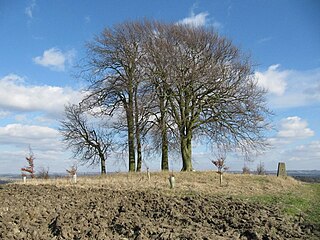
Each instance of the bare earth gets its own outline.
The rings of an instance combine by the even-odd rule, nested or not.
[[[283,216],[277,208],[244,201],[223,193],[214,195],[206,191],[191,189],[181,191],[166,189],[160,184],[151,184],[141,189],[135,187],[140,180],[139,179],[131,186],[118,186],[114,188],[109,184],[78,183],[77,185],[52,183],[48,184],[14,184],[0,185],[0,239],[154,239],[318,239],[313,230],[314,226],[305,224],[297,218]]]

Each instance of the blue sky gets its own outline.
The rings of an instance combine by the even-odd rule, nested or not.
[[[180,22],[202,26],[215,27],[219,33],[230,39],[243,51],[249,54],[255,66],[255,74],[260,85],[270,91],[267,96],[268,106],[275,114],[272,119],[276,130],[267,134],[272,147],[265,154],[257,157],[255,162],[248,164],[253,171],[259,162],[263,162],[268,170],[275,170],[279,161],[286,162],[288,169],[320,169],[320,2],[308,0],[302,1],[297,0],[215,1],[106,1],[24,0],[18,1],[0,0],[0,161],[0,173],[20,173],[20,168],[26,164],[25,158],[30,144],[33,149],[38,167],[49,167],[50,172],[64,172],[74,161],[61,143],[57,129],[59,120],[62,116],[64,105],[69,102],[74,103],[80,100],[85,83],[73,77],[77,70],[73,67],[85,54],[85,44],[105,28],[124,21],[148,18],[174,23]],[[212,153],[204,147],[194,147],[193,157],[195,169],[211,169]],[[230,157],[227,162],[232,170],[241,170],[244,160]],[[126,170],[125,166],[116,164],[110,159],[109,170]],[[148,163],[155,169],[159,168],[159,161],[152,161]],[[83,166],[80,171],[94,171],[99,168],[87,168]],[[178,161],[172,164],[175,170],[180,169]]]

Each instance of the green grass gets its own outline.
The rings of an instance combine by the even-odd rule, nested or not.
[[[297,216],[302,215],[306,221],[311,223],[320,225],[320,183],[316,184],[303,184],[298,188],[294,189],[293,191],[275,194],[276,193],[270,193],[248,197],[244,197],[249,201],[263,203],[261,204],[275,205],[279,207],[285,214],[293,216]]]
[[[308,213],[309,219],[310,221],[316,223],[320,225],[320,184],[310,184],[307,186],[311,193],[312,193],[310,199],[310,205],[308,209]]]

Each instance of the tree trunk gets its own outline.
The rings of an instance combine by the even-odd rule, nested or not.
[[[142,150],[140,136],[141,135],[137,136],[136,135],[137,147],[137,167],[136,171],[139,172],[141,172],[142,164],[142,152],[141,148]]]
[[[100,144],[98,144],[97,147],[98,152],[100,160],[101,170],[101,175],[105,175],[106,173],[106,159],[104,154],[103,153],[101,147],[100,149]]]
[[[165,132],[162,132],[162,150],[161,163],[161,167],[162,171],[168,171],[169,169],[168,152],[168,145],[167,132],[165,129]]]
[[[183,165],[181,171],[191,171],[193,170],[192,165],[192,143],[191,145],[192,138],[192,134],[190,133],[186,133],[188,134],[181,133],[180,136],[181,149],[182,159]]]
[[[129,170],[130,172],[134,172],[135,170],[135,154],[134,137],[134,129],[133,118],[128,118],[128,138],[129,162]]]
[[[160,96],[160,115],[161,113],[160,119],[161,135],[162,139],[161,144],[161,149],[162,153],[161,160],[161,170],[163,171],[167,171],[169,170],[168,151],[168,144],[167,127],[165,119],[166,111],[165,107],[164,98]]]
[[[102,158],[101,159],[101,175],[105,175],[106,173],[106,162],[104,157]]]
[[[142,164],[142,152],[141,141],[140,132],[139,115],[140,115],[139,110],[137,95],[137,88],[135,88],[135,96],[134,100],[135,108],[135,134],[137,149],[137,167],[136,171],[139,172],[141,172]]]
[[[141,172],[142,164],[142,149],[141,145],[140,132],[138,128],[140,127],[136,126],[136,136],[137,152],[137,167],[136,171],[139,172]]]
[[[133,104],[133,98],[132,87],[130,92],[129,90],[129,98],[128,105],[126,111],[127,116],[128,134],[128,138],[129,164],[129,172],[134,172],[135,170],[135,146],[134,142],[135,138],[134,133],[134,127]]]

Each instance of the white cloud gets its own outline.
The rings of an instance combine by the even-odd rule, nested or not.
[[[254,76],[256,77],[260,86],[268,90],[269,90],[268,99],[269,106],[273,108],[288,108],[306,106],[311,105],[315,105],[320,103],[320,68],[313,69],[305,71],[289,70],[279,70],[279,65],[272,65],[265,71],[257,71]]]
[[[58,130],[45,126],[32,125],[28,125],[13,123],[0,128],[0,143],[2,146],[13,147],[19,149],[25,148],[30,145],[35,149],[42,152],[49,151],[54,151],[58,152],[64,149],[60,140],[61,136],[59,134]]]
[[[260,86],[266,89],[271,93],[275,94],[279,96],[283,95],[285,92],[287,84],[287,79],[289,75],[289,71],[279,71],[278,69],[280,65],[279,64],[275,65],[271,65],[267,70],[267,71],[262,72],[256,71],[255,76],[257,79]]]
[[[25,84],[23,78],[19,76],[14,74],[10,74],[0,79],[0,110],[5,111],[13,111],[32,112],[39,111],[44,113],[48,115],[56,115],[62,113],[64,109],[64,105],[68,103],[68,102],[73,103],[79,102],[82,96],[82,94],[69,88],[65,88],[53,86],[29,86]]]
[[[281,147],[277,147],[272,149],[266,154],[259,159],[266,163],[267,170],[276,170],[278,162],[285,162],[288,170],[309,170],[320,169],[320,141],[313,141],[307,143],[301,144],[297,146],[292,145],[286,146],[288,145],[282,145]]]
[[[15,82],[16,83],[20,83],[24,82],[24,78],[15,74],[9,74],[5,76],[1,79],[0,80],[0,81],[4,83],[9,83],[7,84]]]
[[[278,124],[278,130],[273,137],[268,138],[268,142],[272,147],[267,151],[262,156],[258,158],[265,162],[268,170],[276,170],[278,162],[286,162],[287,166],[287,169],[293,170],[310,169],[308,170],[320,168],[320,161],[316,161],[316,159],[320,159],[320,140],[313,141],[316,135],[315,131],[308,126],[308,122],[300,117],[296,116],[291,116],[286,118],[282,118]]]
[[[282,120],[281,123],[281,128],[278,133],[278,137],[282,138],[295,139],[301,139],[311,137],[314,135],[314,131],[309,128],[308,129],[308,125],[307,121],[303,120],[299,117],[295,116],[291,117],[288,117]]]
[[[207,12],[203,12],[198,14],[191,13],[191,16],[188,17],[183,19],[178,22],[180,24],[184,24],[196,27],[204,26],[206,23],[206,19],[209,14]]]
[[[38,56],[32,59],[35,63],[45,67],[49,67],[50,69],[58,71],[64,71],[65,69],[66,64],[71,64],[75,56],[75,54],[74,50],[68,51],[64,53],[60,50],[56,48],[50,48],[52,49],[45,50],[42,56]]]
[[[320,142],[319,140],[317,141],[313,141],[307,144],[297,146],[295,149],[296,151],[303,152],[303,154],[313,153],[312,156],[315,152],[316,154],[316,156],[320,158]]]
[[[320,100],[320,70],[319,73],[317,77],[317,81],[315,81],[307,86],[303,91],[303,93],[307,99],[307,100],[315,102],[319,102]],[[316,77],[315,75],[314,77]]]
[[[32,19],[33,17],[33,11],[36,6],[36,1],[34,0],[32,0],[29,5],[25,8],[25,13],[28,17]]]
[[[54,138],[57,138],[59,133],[55,129],[44,126],[29,125],[15,124],[9,124],[4,127],[0,127],[0,143],[4,144],[13,143],[17,144],[18,143],[27,143],[29,140],[37,142]]]
[[[288,160],[288,164],[299,164],[300,162],[300,168],[298,169],[306,169],[310,170],[319,169],[320,167],[320,161],[316,161],[320,159],[320,141],[313,141],[308,143],[296,146],[295,148],[286,150],[284,154],[286,155]]]
[[[197,4],[194,4],[191,9],[190,14],[189,16],[177,22],[177,24],[183,24],[188,25],[194,27],[211,26],[212,26],[217,29],[222,27],[222,25],[220,22],[216,21],[215,22],[213,18],[209,18],[209,13],[207,12],[201,12],[197,14],[194,13],[195,8],[197,8]]]

